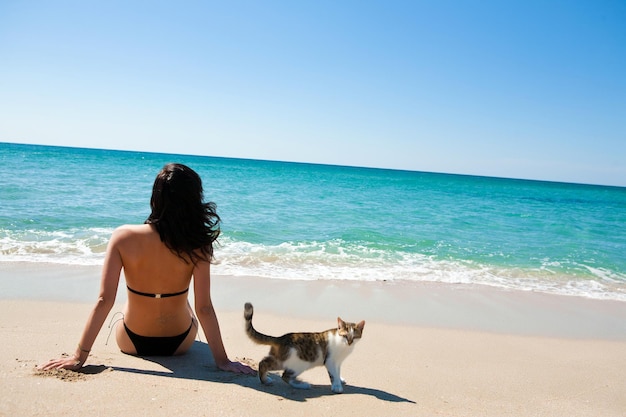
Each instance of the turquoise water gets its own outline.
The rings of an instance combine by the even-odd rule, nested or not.
[[[374,169],[192,156],[23,145],[0,143],[0,262],[51,262],[65,264],[101,264],[110,232],[122,223],[142,223],[149,213],[150,192],[155,175],[166,162],[187,163],[203,177],[206,198],[217,203],[223,224],[214,273],[226,275],[249,275],[282,279],[404,280],[488,285],[511,289],[540,291],[604,299],[626,300],[626,188],[583,185]]]

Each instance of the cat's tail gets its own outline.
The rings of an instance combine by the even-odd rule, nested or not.
[[[250,338],[255,342],[259,344],[269,345],[273,345],[277,343],[277,338],[260,333],[254,329],[252,323],[253,311],[253,307],[251,303],[247,302],[244,307],[245,328],[246,332]]]

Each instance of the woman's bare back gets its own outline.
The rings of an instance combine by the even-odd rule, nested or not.
[[[193,270],[193,264],[185,261],[175,254],[161,241],[158,233],[152,225],[140,225],[122,226],[115,232],[120,234],[116,242],[122,261],[127,286],[138,292],[154,294],[169,294],[178,293],[189,288]],[[191,315],[189,307],[187,293],[171,297],[159,298],[149,297],[128,291],[128,299],[124,313],[124,323],[136,333],[145,336],[171,336],[183,333],[190,325]]]

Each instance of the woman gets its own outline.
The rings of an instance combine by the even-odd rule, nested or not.
[[[210,266],[213,259],[213,244],[220,232],[215,203],[204,203],[201,179],[195,171],[182,164],[167,164],[155,178],[151,200],[151,214],[143,225],[124,225],[114,231],[108,245],[103,267],[99,297],[88,319],[79,343],[73,357],[49,361],[40,369],[80,369],[86,361],[93,344],[114,303],[121,272],[123,268],[128,291],[128,300],[124,309],[123,326],[117,326],[116,337],[119,348],[124,353],[143,356],[158,355],[162,356],[183,354],[191,347],[197,334],[198,324],[186,297],[193,276],[195,311],[217,365],[222,370],[251,374],[256,371],[243,364],[229,360],[223,344],[218,322],[210,296]]]

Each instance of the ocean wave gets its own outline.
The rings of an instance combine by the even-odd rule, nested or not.
[[[40,262],[76,265],[102,265],[106,247],[113,229],[97,228],[60,231],[26,230],[22,231],[4,231],[0,236],[0,260],[7,262]]]
[[[327,241],[285,242],[274,245],[260,244],[235,240],[227,236],[221,238],[216,250],[216,263],[213,269],[214,274],[236,276],[255,276],[273,279],[296,280],[408,281],[453,284],[484,285],[508,290],[531,291],[609,300],[626,301],[626,275],[602,268],[578,264],[565,266],[560,262],[544,259],[538,268],[525,268],[488,265],[477,261],[454,259],[442,259],[434,255],[387,249],[336,239]],[[40,262],[77,265],[102,265],[107,243],[113,230],[104,228],[48,232],[44,231],[3,232],[0,236],[0,262]]]
[[[411,281],[453,284],[474,284],[490,286],[508,290],[533,291],[599,299],[626,301],[626,275],[603,269],[579,265],[573,273],[570,265],[569,272],[555,268],[555,262],[546,261],[539,268],[516,268],[487,265],[473,261],[453,259],[440,259],[433,255],[378,249],[357,244],[344,242],[340,239],[324,242],[286,243],[272,246],[225,240],[216,251],[218,264],[214,267],[215,274],[241,276],[257,276],[274,279],[303,280]]]

